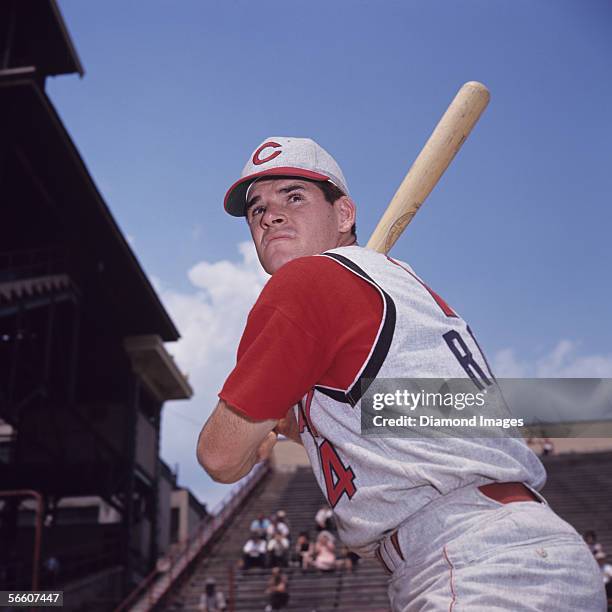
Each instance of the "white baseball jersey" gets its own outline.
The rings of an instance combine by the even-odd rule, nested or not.
[[[536,489],[543,487],[546,477],[543,465],[522,439],[506,437],[476,438],[453,438],[447,437],[420,439],[368,437],[361,436],[361,379],[456,378],[476,377],[490,383],[494,378],[469,327],[441,298],[427,287],[407,265],[361,247],[352,246],[334,249],[319,256],[331,259],[376,288],[384,303],[382,320],[371,351],[351,385],[343,389],[315,386],[296,408],[303,443],[307,451],[320,487],[333,508],[341,538],[353,550],[363,556],[372,556],[379,541],[432,500],[457,488],[471,484],[476,486],[492,482],[524,482]]]

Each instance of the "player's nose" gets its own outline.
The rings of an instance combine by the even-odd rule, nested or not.
[[[282,209],[272,206],[268,206],[262,218],[262,223],[266,226],[274,225],[276,226],[281,225],[287,221],[286,215]]]

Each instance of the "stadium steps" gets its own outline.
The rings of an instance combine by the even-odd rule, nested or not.
[[[241,557],[242,548],[249,535],[250,522],[260,514],[269,515],[281,509],[286,512],[293,542],[301,531],[308,531],[314,540],[315,535],[314,516],[325,501],[309,468],[300,468],[294,473],[273,473],[256,495],[252,496],[238,513],[220,541],[215,544],[208,555],[200,561],[191,576],[164,609],[170,611],[196,611],[207,577],[214,577],[219,588],[228,596],[229,590],[229,568],[233,566],[235,574],[235,611],[263,611],[268,601],[265,589],[271,571],[254,568],[247,571],[237,569],[237,562]],[[312,570],[305,572],[300,568],[290,567],[282,569],[287,576],[290,599],[286,610],[309,612],[345,611],[350,612],[385,612],[389,610],[387,597],[386,574],[375,561],[362,560],[354,572],[343,569],[325,573]]]
[[[260,513],[267,515],[281,509],[287,512],[293,541],[301,531],[307,531],[314,537],[314,516],[319,507],[325,502],[309,468],[299,468],[295,474],[273,473],[257,494],[251,497],[239,512],[221,540],[214,545],[209,555],[201,560],[189,579],[164,609],[171,611],[196,611],[207,577],[214,577],[220,589],[228,596],[229,566],[235,567],[243,545],[248,536],[250,523]],[[612,501],[612,453],[575,454],[542,457],[548,473],[547,483],[542,492],[554,510],[581,533],[590,529],[596,531],[605,550],[612,553],[612,529],[607,520]],[[339,570],[330,573],[308,572],[292,567],[283,569],[288,578],[290,600],[286,609],[304,612],[339,612],[387,612],[386,575],[375,561],[362,560],[355,571]],[[269,570],[252,569],[248,571],[235,570],[235,612],[263,610],[267,602],[265,591]]]

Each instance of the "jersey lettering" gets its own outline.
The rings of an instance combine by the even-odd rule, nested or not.
[[[466,326],[469,334],[476,345],[485,364],[488,372],[491,378],[495,381],[495,377],[483,352],[475,336],[469,326]]]
[[[442,335],[449,348],[464,370],[472,380],[479,390],[484,390],[486,386],[491,386],[491,382],[477,362],[475,361],[472,353],[459,333],[454,329]]]
[[[328,440],[324,440],[319,449],[321,464],[325,481],[328,501],[333,509],[345,493],[350,500],[356,492],[356,488],[354,484],[355,475],[351,467],[343,464],[334,447]]]

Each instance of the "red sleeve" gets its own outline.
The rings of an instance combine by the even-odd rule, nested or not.
[[[382,300],[377,290],[368,283],[328,258],[315,256],[297,259],[283,266],[267,283],[250,313],[238,350],[237,363],[219,394],[220,398],[254,420],[280,419],[316,384],[345,389],[350,385],[369,354],[378,331],[383,311]]]

